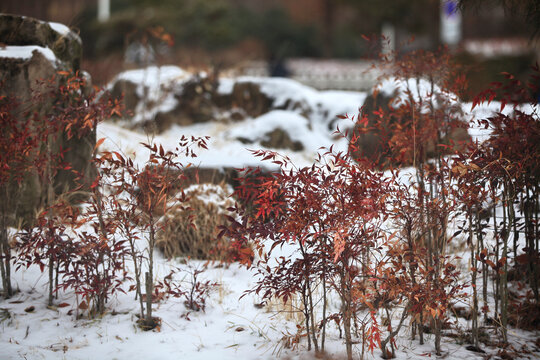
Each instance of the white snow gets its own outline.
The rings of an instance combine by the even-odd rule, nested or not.
[[[260,137],[269,132],[277,128],[290,132],[291,137],[294,139],[301,140],[302,134],[308,130],[308,120],[300,115],[288,111],[280,110],[273,110],[252,120],[250,119],[246,120],[240,125],[234,127],[230,134],[232,136],[241,136]]]
[[[223,95],[232,93],[235,83],[251,82],[259,85],[262,93],[272,100],[272,110],[256,118],[247,118],[240,122],[232,122],[214,121],[181,127],[176,125],[163,134],[155,135],[152,140],[170,149],[174,148],[180,136],[210,136],[209,150],[202,151],[194,161],[198,166],[216,168],[254,166],[261,165],[248,149],[260,149],[265,147],[260,145],[266,134],[277,128],[286,130],[292,140],[301,142],[305,150],[297,152],[285,149],[273,149],[288,156],[298,165],[302,166],[311,164],[321,147],[329,147],[333,145],[336,150],[346,150],[347,140],[338,138],[332,134],[338,125],[341,129],[352,128],[354,124],[351,120],[338,119],[338,115],[350,114],[355,117],[367,95],[363,92],[341,91],[319,91],[289,79],[272,78],[241,77],[236,79],[224,78],[220,80],[217,92]],[[173,92],[190,78],[191,74],[175,66],[163,66],[127,71],[117,76],[116,80],[125,80],[136,84],[138,96],[146,100],[138,103],[133,119],[118,124],[132,126],[159,113],[173,110],[178,101]],[[98,136],[111,138],[104,143],[104,147],[114,150],[115,145],[124,146],[151,140],[139,134],[131,136],[123,128],[105,123],[98,128]],[[240,138],[251,140],[250,144],[241,143]]]
[[[40,53],[54,65],[59,61],[54,53],[50,48],[34,45],[8,45],[6,46],[0,46],[0,58],[10,58],[28,60],[33,56],[34,52]],[[43,22],[51,27],[52,30],[63,36],[73,36],[77,38],[80,43],[80,38],[67,27],[63,24],[54,22]]]
[[[27,60],[31,58],[34,54],[35,51],[41,54],[52,63],[54,64],[57,60],[52,50],[44,47],[33,45],[17,46],[9,45],[4,47],[0,47],[0,58],[11,58]]]
[[[54,53],[50,48],[34,45],[8,45],[6,46],[0,46],[0,58],[11,58],[27,60],[33,57],[34,51],[37,51],[54,64],[58,61]],[[62,36],[70,36],[70,34],[77,37],[80,41],[79,37],[63,24],[54,22],[43,22],[50,26],[52,30],[58,33]]]
[[[312,359],[311,354],[306,351],[306,344],[303,340],[295,351],[285,348],[282,341],[287,334],[296,334],[299,316],[286,312],[294,309],[274,302],[262,308],[255,307],[260,301],[257,295],[249,294],[241,298],[245,291],[253,287],[256,281],[252,272],[235,264],[225,267],[211,265],[201,276],[201,281],[210,280],[219,284],[210,294],[205,312],[190,312],[189,321],[182,317],[187,311],[181,299],[170,298],[154,305],[154,315],[163,319],[159,331],[143,332],[135,325],[138,304],[133,297],[133,293],[119,294],[109,304],[110,311],[96,320],[82,319],[76,320],[74,314],[74,294],[60,292],[56,303],[69,303],[68,307],[46,308],[45,303],[47,289],[46,276],[35,267],[14,272],[14,286],[21,291],[9,300],[0,300],[0,339],[2,359],[71,359],[75,360],[92,359],[223,359],[227,360],[286,359]],[[421,359],[434,356],[432,335],[426,334],[426,343],[421,345],[415,340],[410,340],[410,330],[405,326],[397,340],[397,359]],[[168,261],[156,252],[156,279],[162,279],[173,268],[188,272],[203,266],[203,262],[191,260],[186,265],[179,261]],[[442,348],[444,358],[452,359],[482,359],[483,357],[465,349],[466,344],[462,344],[451,338],[443,337]],[[328,326],[327,350],[330,358],[343,358],[345,354],[343,342],[334,324]],[[538,334],[512,329],[508,334],[515,349],[534,342]],[[452,319],[458,331],[466,331],[469,325],[461,319]],[[293,246],[286,246],[279,250],[279,255],[292,256]],[[462,266],[466,269],[468,249],[455,254],[463,257]],[[375,350],[373,354],[365,353],[367,359],[380,359],[380,350]],[[330,309],[339,310],[339,300],[330,298]],[[359,358],[361,349],[359,345],[354,347],[355,358]],[[399,317],[401,309],[393,308],[393,317]],[[186,284],[186,278],[180,274],[176,279]],[[24,311],[29,306],[35,306],[33,313]],[[10,318],[3,319],[3,314],[9,314]]]
[[[423,78],[411,78],[407,79],[395,77],[390,77],[382,80],[380,84],[376,85],[375,89],[387,97],[394,97],[393,105],[398,106],[408,101],[410,96],[416,104],[421,105],[421,111],[425,113],[429,113],[431,103],[436,109],[441,105],[439,95],[442,94],[446,104],[451,106],[458,104],[458,99],[457,95],[447,92],[443,92],[439,86]]]
[[[155,66],[151,66],[143,69],[139,69],[122,72],[117,78],[119,80],[126,80],[138,85],[141,90],[138,94],[140,96],[150,96],[149,100],[155,100],[159,99],[159,94],[162,87],[172,83],[172,82],[187,78],[190,75],[180,68],[175,66],[163,66],[159,67]],[[148,94],[142,92],[144,87],[150,88]]]
[[[246,81],[257,82],[261,87],[261,91],[266,94],[275,101],[274,106],[279,107],[284,105],[288,100],[293,101],[298,101],[316,99],[317,91],[310,87],[301,84],[293,80],[284,78],[239,78],[238,82]]]
[[[227,167],[241,168],[247,166],[257,166],[268,167],[269,164],[260,163],[249,150],[264,149],[260,142],[264,139],[264,135],[277,128],[285,129],[293,141],[300,141],[304,147],[303,151],[296,152],[288,149],[272,149],[290,157],[298,166],[306,166],[312,163],[321,147],[329,147],[333,145],[336,150],[346,150],[347,143],[345,139],[335,139],[329,130],[320,131],[314,127],[310,129],[308,120],[298,114],[281,110],[275,110],[254,119],[249,119],[236,123],[204,123],[181,127],[176,125],[164,133],[149,137],[138,132],[130,131],[111,123],[103,123],[98,126],[97,138],[107,138],[103,145],[103,149],[114,150],[123,149],[127,155],[136,154],[135,161],[142,161],[147,156],[147,152],[139,147],[140,142],[153,142],[162,144],[166,149],[175,149],[181,136],[210,136],[208,150],[200,150],[196,158],[191,159],[195,165],[205,168],[222,168]],[[244,144],[237,138],[243,138],[253,140],[253,144]]]
[[[493,101],[489,103],[484,102],[478,105],[473,109],[472,107],[472,103],[463,103],[462,108],[465,114],[469,114],[470,120],[469,134],[471,135],[473,141],[477,141],[481,142],[487,139],[491,133],[491,129],[487,129],[477,123],[477,120],[482,120],[491,117],[500,112],[504,115],[510,115],[514,110],[512,105],[508,104],[501,110],[501,101]],[[537,119],[540,114],[540,104],[521,104],[515,108],[526,114],[536,114]]]
[[[68,36],[71,31],[66,25],[60,23],[54,22],[48,22],[49,26],[56,32],[63,36]]]
[[[331,146],[331,140],[326,136],[317,131],[314,131],[309,128],[309,121],[304,117],[293,112],[281,110],[273,110],[254,119],[249,119],[233,126],[228,135],[231,140],[242,137],[250,139],[256,139],[260,140],[264,138],[266,134],[276,129],[280,129],[288,133],[292,140],[298,141],[303,143],[304,147],[314,153],[322,146]]]

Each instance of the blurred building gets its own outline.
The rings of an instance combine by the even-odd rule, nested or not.
[[[232,5],[243,6],[255,12],[262,12],[275,8],[282,8],[295,23],[317,26],[331,35],[337,25],[345,23],[356,23],[354,27],[362,33],[369,34],[378,33],[382,29],[376,29],[380,24],[379,20],[372,20],[380,13],[374,7],[372,15],[369,8],[356,6],[354,1],[316,0],[228,0]],[[528,35],[526,26],[519,16],[505,13],[500,5],[493,4],[493,6],[485,6],[479,9],[470,9],[463,14],[462,29],[463,39],[494,38],[524,36]],[[50,21],[54,21],[72,25],[76,18],[85,8],[95,7],[98,0],[1,0],[0,5],[0,12],[24,15]],[[422,30],[423,34],[418,34],[413,30],[398,25],[396,29],[398,41],[410,36],[437,35],[439,30],[436,12],[429,10],[434,6],[436,11],[438,0],[424,0],[431,7],[413,14],[421,22],[426,23]],[[385,7],[392,8],[393,1],[389,0],[384,3]],[[358,9],[363,9],[364,13],[360,14]],[[381,6],[379,2],[375,2],[377,7]],[[158,0],[155,6],[159,6]]]
[[[97,0],[2,0],[0,3],[0,13],[8,13],[28,16],[48,21],[59,22],[68,25],[72,25],[78,15],[87,7],[95,4]]]
[[[369,85],[372,75],[364,75],[365,64],[357,60],[363,57],[376,59],[381,47],[377,42],[369,44],[361,38],[362,33],[375,39],[385,27],[395,34],[395,50],[399,53],[417,49],[435,50],[441,43],[440,0],[386,0],[383,5],[380,0],[224,0],[228,10],[243,8],[274,25],[274,30],[233,28],[239,21],[238,17],[219,19],[220,14],[203,14],[195,12],[189,14],[190,23],[178,21],[165,24],[159,18],[154,20],[178,38],[185,37],[177,42],[178,52],[169,61],[192,66],[206,65],[204,58],[221,61],[227,55],[226,66],[241,69],[252,75],[264,75],[268,73],[268,62],[275,61],[288,67],[289,76],[309,85],[320,88],[362,89]],[[452,47],[468,56],[462,61],[482,65],[485,60],[502,59],[500,64],[494,63],[489,71],[495,73],[502,71],[524,72],[530,65],[531,54],[540,54],[537,41],[528,41],[531,33],[523,20],[522,15],[505,13],[501,5],[492,4],[467,10],[461,16],[461,42]],[[87,59],[96,61],[96,68],[103,63],[102,56],[117,55],[120,65],[125,57],[120,51],[126,52],[126,36],[141,23],[137,11],[128,11],[115,18],[115,12],[111,13],[111,21],[101,28],[89,23],[97,18],[97,0],[0,0],[0,12],[25,15],[81,28]],[[179,4],[192,3],[185,0],[155,1],[154,7],[169,6],[166,11],[144,11],[147,20],[156,14],[166,14],[176,8],[175,1]],[[121,5],[133,10],[142,5],[137,2],[110,0],[117,13],[121,13]],[[215,53],[216,45],[223,44],[227,30],[236,37]],[[280,19],[265,16],[265,11],[282,9],[278,13]],[[93,72],[99,74],[114,70],[112,66],[102,67]],[[191,0],[204,5],[212,0]],[[200,35],[214,35],[214,38],[204,38]],[[245,67],[246,60],[255,60]],[[508,65],[509,60],[515,64],[513,68]],[[180,30],[174,34],[174,25]],[[86,10],[85,16],[79,16]]]

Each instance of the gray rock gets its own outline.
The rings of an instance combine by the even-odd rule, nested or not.
[[[68,67],[76,71],[80,69],[80,64],[82,56],[82,43],[80,38],[75,32],[71,31],[64,33],[55,30],[49,23],[33,18],[15,15],[4,14],[0,14],[0,42],[9,45],[35,45],[51,49],[57,58],[61,61]]]
[[[276,128],[270,132],[265,135],[265,140],[261,141],[261,145],[269,148],[284,149],[289,149],[295,151],[300,151],[304,150],[303,144],[299,141],[293,141],[290,137],[288,133],[284,130],[280,128]]]
[[[235,105],[245,110],[248,115],[252,117],[257,117],[269,111],[272,107],[273,100],[261,91],[259,84],[250,82],[237,82],[234,86],[230,99],[230,103],[224,105],[229,108]]]

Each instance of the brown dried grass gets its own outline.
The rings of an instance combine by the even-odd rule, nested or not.
[[[184,209],[176,208],[165,215],[167,220],[162,228],[158,233],[156,239],[156,245],[167,258],[180,257],[188,257],[196,259],[228,261],[228,239],[218,239],[219,226],[228,224],[225,215],[229,215],[226,208],[233,205],[233,200],[227,197],[228,192],[225,185],[206,185],[191,186],[186,192],[190,198],[184,205]]]

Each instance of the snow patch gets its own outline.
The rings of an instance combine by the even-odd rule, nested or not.
[[[173,82],[187,78],[190,74],[178,67],[174,66],[160,66],[162,67],[152,66],[147,68],[131,70],[123,72],[117,76],[117,80],[123,80],[131,82],[138,85],[140,87],[147,87],[151,90],[149,95],[151,96],[153,92],[158,91],[165,84],[169,84]]]
[[[298,114],[282,110],[274,110],[262,115],[254,120],[246,120],[239,126],[237,126],[231,130],[229,134],[231,138],[240,137],[246,137],[250,139],[255,139],[264,137],[266,134],[276,129],[281,129],[289,133],[290,137],[295,140],[302,140],[303,136],[308,131],[308,120]]]
[[[34,52],[38,52],[41,54],[53,64],[58,60],[53,52],[53,51],[48,48],[43,47],[34,45],[18,46],[13,46],[9,45],[4,47],[0,47],[0,58],[11,58],[27,60],[31,58],[34,54]]]
[[[406,102],[411,96],[415,103],[422,104],[422,111],[426,113],[430,112],[430,101],[437,108],[440,104],[439,94],[442,94],[443,101],[449,105],[457,105],[459,100],[457,95],[447,91],[443,91],[439,86],[423,78],[418,79],[414,78],[410,78],[406,79],[394,77],[391,77],[384,80],[374,88],[387,97],[393,97],[394,101],[393,105],[397,106]]]
[[[63,36],[69,36],[69,35],[71,31],[66,25],[60,23],[54,22],[48,22],[48,23],[52,30],[53,30]]]

